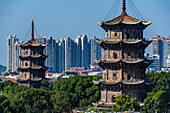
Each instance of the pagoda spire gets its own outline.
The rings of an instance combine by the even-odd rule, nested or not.
[[[32,36],[31,40],[34,40],[34,21],[32,19]]]
[[[122,13],[124,15],[126,15],[126,0],[123,0]]]

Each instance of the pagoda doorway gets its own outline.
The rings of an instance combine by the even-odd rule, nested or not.
[[[112,97],[112,102],[115,102],[116,96],[114,94]]]

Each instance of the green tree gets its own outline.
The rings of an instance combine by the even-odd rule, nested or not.
[[[51,112],[52,105],[51,104],[50,100],[51,96],[51,92],[47,91],[48,90],[40,89],[31,88],[25,91],[23,91],[16,95],[15,99],[13,99],[14,109],[15,107],[16,112],[21,112],[34,113]]]
[[[53,110],[52,111],[56,113],[57,111],[57,113],[70,112],[72,111],[72,105],[71,101],[72,103],[71,96],[68,92],[62,91],[60,91],[55,93],[51,96],[51,100],[50,101],[52,102],[53,106]]]
[[[166,113],[166,112],[168,108],[168,104],[170,99],[170,92],[169,90],[167,91],[157,91],[156,93],[150,92],[152,93],[148,93],[148,97],[144,100],[144,107],[143,105],[142,110],[146,111],[147,112],[151,113],[155,112],[156,109],[158,112],[159,113]]]
[[[130,109],[135,109],[137,112],[140,108],[140,104],[138,103],[136,98],[131,99],[128,95],[122,94],[124,95],[117,96],[114,101],[116,102],[116,106],[114,103],[113,107],[113,111],[117,111],[115,112],[122,111],[128,111]]]
[[[157,73],[151,72],[153,73],[148,73],[146,74],[146,78],[149,80],[155,80],[155,83],[150,89],[146,99],[144,101],[144,107],[143,105],[142,110],[147,112],[151,113],[155,111],[156,108],[159,113],[160,113],[166,112],[166,110],[168,107],[168,102],[170,99],[170,95],[169,97],[170,93],[169,94],[170,90],[170,72],[165,72]]]
[[[72,107],[77,107],[81,105],[81,106],[88,105],[86,104],[82,104],[85,103],[89,103],[89,105],[93,105],[90,103],[95,102],[96,102],[100,100],[100,91],[98,87],[94,84],[93,85],[93,80],[98,80],[102,78],[99,76],[74,76],[76,77],[72,77],[68,79],[63,79],[59,81],[55,84],[53,88],[54,90],[54,91],[58,92],[60,91],[64,91],[70,94],[71,101],[72,103]],[[89,102],[85,101],[88,100]]]
[[[0,95],[0,113],[8,113],[6,112],[10,113],[12,110],[10,106],[10,102],[8,98],[3,95]]]

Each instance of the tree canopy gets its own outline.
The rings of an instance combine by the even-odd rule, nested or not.
[[[139,111],[140,107],[140,103],[136,101],[138,100],[135,98],[131,99],[130,96],[126,95],[122,94],[124,95],[117,96],[114,101],[117,103],[113,105],[113,111],[117,111],[115,112],[122,111],[128,111],[129,109],[133,110],[133,109],[137,111]]]

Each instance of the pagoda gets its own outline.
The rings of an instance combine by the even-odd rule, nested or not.
[[[34,39],[34,23],[32,20],[32,36],[31,40],[24,44],[19,45],[21,48],[22,53],[19,57],[19,58],[21,61],[20,67],[18,67],[20,77],[19,75],[19,78],[17,80],[19,84],[23,85],[27,85],[28,87],[39,88],[41,84],[41,82],[45,77],[45,73],[48,68],[45,65],[44,67],[44,62],[47,57],[47,56],[42,53],[44,53],[43,51],[46,46],[46,44],[41,44]]]
[[[102,107],[111,107],[115,103],[114,100],[116,97],[123,94],[128,95],[132,98],[137,98],[137,101],[142,102],[146,97],[148,87],[153,83],[146,80],[145,79],[145,74],[146,68],[153,62],[144,58],[144,52],[146,48],[151,42],[143,38],[143,30],[148,26],[152,23],[151,22],[143,21],[134,18],[130,16],[126,13],[126,2],[127,1],[123,0],[123,10],[121,15],[111,20],[107,21],[98,22],[98,26],[99,24],[106,32],[106,38],[100,41],[98,41],[99,45],[104,49],[104,59],[103,59],[96,61],[98,64],[103,70],[102,79],[98,81],[92,81],[100,88],[101,92],[101,101],[98,103],[94,103],[95,106]]]

